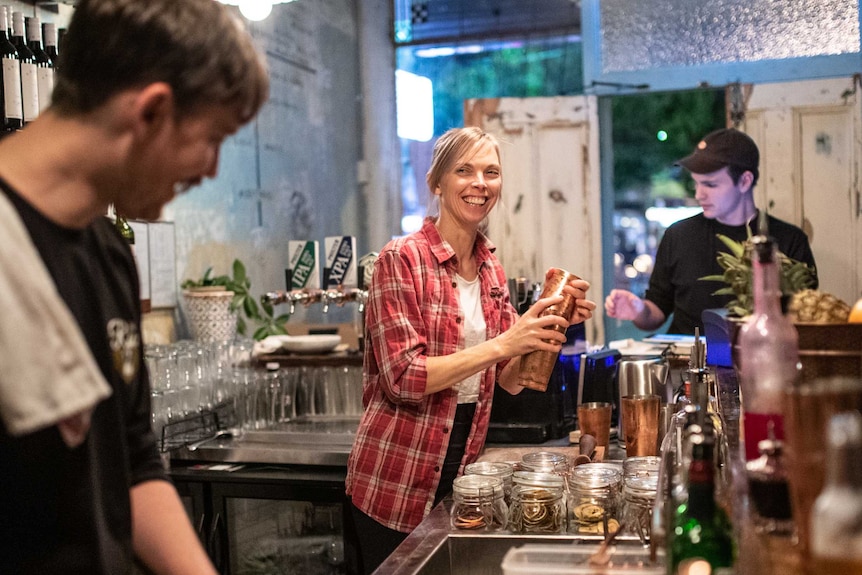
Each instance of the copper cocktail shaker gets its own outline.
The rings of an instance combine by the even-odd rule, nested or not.
[[[519,384],[525,387],[539,391],[546,391],[549,379],[558,356],[558,352],[537,350],[524,355],[521,359],[519,374]],[[547,273],[541,294],[539,299],[557,295],[564,296],[563,302],[547,307],[541,315],[555,314],[569,319],[576,306],[576,298],[564,293],[563,288],[568,282],[581,278],[563,269],[557,268],[551,268]],[[564,334],[565,329],[555,326],[547,329],[555,329]]]

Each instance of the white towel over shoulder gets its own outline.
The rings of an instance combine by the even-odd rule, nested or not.
[[[111,389],[97,365],[72,314],[62,300],[21,219],[5,194],[0,193],[0,311],[0,417],[7,431],[16,437],[58,424],[64,440],[71,448],[78,445],[86,438],[91,410],[97,403],[111,394]]]

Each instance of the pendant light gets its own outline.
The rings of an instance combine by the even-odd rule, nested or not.
[[[259,21],[263,20],[271,14],[273,4],[286,3],[294,0],[218,0],[224,4],[238,6],[241,13],[246,19],[253,21]]]

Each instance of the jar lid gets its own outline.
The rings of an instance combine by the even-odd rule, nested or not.
[[[455,479],[453,483],[453,491],[459,495],[471,497],[503,496],[503,487],[502,480],[498,477],[482,475],[463,475]]]
[[[553,473],[525,471],[516,471],[513,475],[513,482],[519,485],[535,487],[550,488],[557,488],[562,489],[564,485],[564,481],[562,477]]]
[[[512,464],[504,462],[499,462],[484,461],[468,464],[465,468],[465,475],[483,475],[501,477],[508,477],[513,474],[514,468]]]
[[[661,458],[657,456],[635,456],[626,458],[623,462],[623,475],[627,477],[632,476],[651,475],[659,473],[661,462]]]
[[[568,469],[568,458],[563,454],[548,452],[534,452],[522,455],[522,465],[530,471],[537,472],[554,472]]]
[[[599,464],[582,464],[575,468],[572,473],[572,481],[577,484],[582,486],[597,487],[603,487],[621,483],[622,475],[621,470]]]
[[[541,463],[545,462],[552,463],[567,463],[567,457],[563,454],[551,452],[532,452],[522,455],[522,463]]]
[[[640,476],[625,479],[624,491],[633,494],[650,494],[655,495],[658,487],[658,476]]]

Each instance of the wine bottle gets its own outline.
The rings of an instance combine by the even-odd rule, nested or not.
[[[692,445],[692,458],[687,475],[687,500],[677,507],[671,537],[670,554],[671,574],[682,575],[692,573],[718,573],[723,569],[730,569],[733,565],[735,553],[731,524],[723,508],[716,503],[716,495],[713,439],[709,433],[694,433],[690,438]]]
[[[56,79],[56,74],[58,63],[59,53],[57,47],[57,32],[56,25],[53,23],[47,22],[43,24],[43,37],[44,49],[51,61],[53,71]]]
[[[53,64],[50,58],[43,48],[42,43],[42,30],[39,18],[35,17],[31,17],[26,21],[28,46],[33,54],[36,64],[38,103],[38,107],[39,113],[43,112],[50,104],[54,81],[53,70]]]
[[[764,233],[765,223],[762,218],[760,228],[762,235],[752,237],[753,288],[754,312],[742,327],[739,335],[740,349],[740,398],[742,419],[739,439],[744,446],[745,461],[750,461],[759,457],[758,444],[761,440],[767,439],[770,422],[776,439],[784,440],[783,414],[781,409],[785,392],[797,378],[799,370],[798,349],[798,334],[792,322],[782,314],[780,303],[781,296],[778,259],[774,241]]]
[[[0,56],[2,60],[2,82],[0,82],[0,89],[2,93],[3,114],[2,129],[6,131],[13,131],[21,128],[23,124],[23,115],[21,89],[20,63],[18,59],[17,51],[7,35],[8,21],[8,12],[6,6],[0,6]]]
[[[36,60],[25,39],[24,15],[20,12],[13,12],[12,19],[13,36],[11,40],[17,52],[20,63],[21,87],[23,110],[23,121],[25,125],[38,117],[39,109],[37,70]]]
[[[827,425],[826,484],[814,503],[811,522],[811,536],[812,572],[821,575],[842,575],[862,572],[862,480],[862,415],[857,411],[849,411],[832,416]]]

